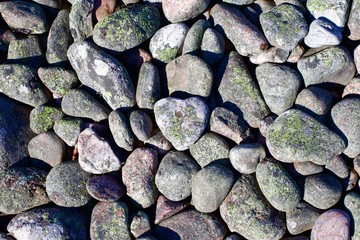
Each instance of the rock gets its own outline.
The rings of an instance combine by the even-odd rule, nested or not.
[[[293,5],[304,14],[306,13],[306,9],[303,4],[305,2],[302,0],[274,0],[275,4],[278,5],[285,3],[291,4]]]
[[[38,75],[40,79],[44,84],[55,96],[62,97],[71,89],[78,85],[78,81],[76,73],[72,70],[68,70],[63,68],[57,67],[43,67],[38,69]]]
[[[192,178],[195,173],[201,169],[196,162],[192,158],[188,156],[183,152],[171,151],[164,156],[160,163],[159,167],[155,176],[155,183],[160,192],[168,199],[172,201],[180,201],[185,199],[191,195],[191,186]]]
[[[230,108],[235,108],[236,112],[240,112],[251,127],[257,128],[262,118],[269,114],[269,111],[258,87],[255,80],[251,76],[241,56],[234,51],[227,55],[223,58],[222,62],[227,66],[221,80],[218,90],[223,103],[228,104]]]
[[[141,211],[137,211],[135,215],[132,218],[130,226],[130,230],[133,236],[137,238],[150,232],[151,230],[150,220],[148,216],[145,212]]]
[[[283,238],[280,240],[309,240],[311,239],[307,236],[296,236],[294,237],[289,237]]]
[[[357,157],[353,159],[353,163],[354,169],[360,176],[360,155],[358,156]]]
[[[153,63],[149,62],[144,62],[141,66],[139,74],[137,86],[136,91],[136,102],[139,108],[152,110],[154,108],[154,104],[159,100],[161,96],[160,94],[161,90],[160,85],[160,80],[159,73],[157,67]]]
[[[277,117],[276,115],[269,115],[265,117],[260,121],[260,123],[259,130],[262,135],[266,138],[267,136],[267,131],[270,125],[274,122]]]
[[[28,150],[30,157],[36,160],[40,160],[53,167],[61,163],[64,156],[65,150],[65,146],[61,139],[52,131],[47,131],[49,132],[42,133],[38,135],[31,140],[28,145]]]
[[[22,1],[5,1],[0,4],[0,9],[1,15],[4,20],[9,27],[25,34],[41,34],[47,32],[49,28],[49,25],[43,10],[39,5],[33,3]]]
[[[224,239],[227,240],[241,240],[245,239],[240,236],[241,235],[236,234],[232,234],[230,235],[226,238]]]
[[[311,175],[312,176],[307,176],[305,180],[304,191],[304,195],[303,200],[307,202],[313,206],[320,209],[328,209],[336,204],[339,200],[341,196],[342,190],[343,190],[340,182],[334,177],[328,174],[322,173]]]
[[[69,17],[70,11],[67,9],[62,9],[58,14],[51,26],[48,37],[47,42],[46,57],[48,64],[60,65],[64,65],[68,61],[67,54],[67,50],[72,42],[70,27],[69,22]]]
[[[56,205],[66,207],[77,207],[82,206],[86,204],[90,201],[91,197],[86,190],[86,182],[90,179],[91,175],[90,173],[83,171],[78,163],[73,161],[66,161],[52,168],[46,178],[46,192],[49,197]]]
[[[69,146],[75,146],[76,143],[79,135],[82,130],[83,126],[83,122],[81,119],[68,117],[60,120],[56,121],[53,127],[56,134]]]
[[[0,232],[0,240],[14,240],[14,238],[9,235],[8,235],[4,233]]]
[[[156,122],[164,136],[172,143],[176,150],[181,151],[188,149],[190,145],[196,142],[200,137],[205,129],[208,121],[209,113],[208,107],[204,101],[197,97],[193,97],[183,100],[169,97],[157,101],[154,107],[155,116]]]
[[[168,63],[176,58],[181,52],[181,48],[183,44],[186,35],[189,29],[187,25],[183,23],[174,23],[165,26],[159,29],[154,35],[151,39],[149,47],[151,53],[154,59],[161,63]]]
[[[302,176],[306,176],[311,175],[322,172],[324,170],[324,166],[321,166],[309,161],[305,161],[307,162],[294,162],[293,165],[295,171]],[[329,163],[331,160],[328,162]]]
[[[108,175],[95,175],[90,178],[86,184],[86,188],[89,194],[94,198],[99,201],[106,202],[111,202],[119,200],[124,194],[125,190],[115,179]]]
[[[351,192],[347,194],[346,195],[344,199],[344,204],[347,212],[350,218],[351,225],[350,226],[350,233],[351,239],[358,239],[360,236],[360,231],[359,233],[360,225],[360,197],[359,193]]]
[[[226,226],[220,218],[215,215],[211,214],[207,214],[201,213],[195,210],[186,210],[171,217],[163,221],[157,226],[155,230],[156,236],[160,239],[187,239],[208,240],[210,239],[219,240],[224,238],[226,233]]]
[[[135,91],[129,75],[127,71],[120,62],[119,63],[116,59],[93,44],[88,42],[83,41],[72,44],[68,50],[67,54],[70,62],[82,83],[100,93],[113,110],[120,108],[127,108],[135,105]]]
[[[260,89],[267,105],[273,113],[279,115],[291,107],[295,101],[297,94],[301,90],[302,80],[300,74],[295,70],[290,67],[283,65],[279,65],[270,63],[266,63],[256,67],[256,77],[258,81]]]
[[[152,236],[142,236],[138,238],[135,239],[138,240],[158,240],[158,239]],[[145,2],[148,1],[157,1],[155,0],[145,0]]]
[[[355,48],[354,53],[354,61],[356,66],[357,72],[360,72],[360,44]]]
[[[64,115],[60,108],[58,108],[47,106],[38,106],[40,107],[35,107],[30,113],[29,120],[30,118],[30,127],[33,132],[37,134],[43,133],[51,129],[56,121],[61,119]]]
[[[230,5],[224,4],[216,4],[211,10],[211,16],[213,17],[215,29],[228,38],[234,45],[236,50],[239,54],[244,56],[255,55],[267,49],[267,41],[265,37],[259,29],[254,25],[244,16],[240,10]]]
[[[243,140],[249,138],[251,135],[249,127],[245,121],[238,115],[231,111],[221,107],[217,107],[212,111],[210,119],[210,130],[221,135],[226,137],[232,140],[238,144]]]
[[[49,203],[50,201],[47,195],[45,190],[45,186],[46,172],[33,168],[15,167],[0,171],[0,212],[7,214],[17,214],[26,210]]]
[[[89,118],[93,120],[98,122],[108,118],[109,110],[102,105],[92,96],[88,93],[83,90],[79,89],[70,89],[65,95],[62,100],[61,106],[64,113],[70,116],[76,117]]]
[[[359,98],[354,97],[342,100],[333,106],[331,110],[329,119],[330,121],[330,127],[342,137],[345,142],[347,146],[343,153],[349,157],[354,158],[360,154],[360,102]]]
[[[346,96],[356,95],[360,95],[360,77],[356,76],[358,77],[354,77],[345,87],[342,94],[342,98],[344,98]]]
[[[198,96],[206,98],[210,95],[213,83],[213,74],[211,69],[205,61],[198,57],[188,54],[186,54],[179,57],[167,64],[166,68],[167,82],[169,93],[174,95],[177,94],[186,93],[186,94]]]
[[[221,34],[217,31],[211,28],[208,28],[204,33],[201,46],[201,55],[203,60],[205,61],[210,65],[212,65],[220,61],[225,51],[225,41],[223,35]]]
[[[211,27],[211,25],[209,21],[202,19],[200,19],[194,23],[189,30],[186,35],[183,45],[182,50],[182,54],[186,54],[199,55],[200,53],[202,42],[203,37],[204,33],[207,29]]]
[[[107,17],[115,12],[116,4],[117,6],[117,1],[115,0],[100,0],[100,6],[97,8],[95,13],[96,19],[98,22],[103,20]]]
[[[311,234],[311,240],[316,240],[333,238],[335,235],[337,239],[342,240],[350,239],[350,233],[349,229],[350,221],[348,214],[341,210],[337,209],[332,209],[327,211],[320,215],[320,216],[316,221],[312,229]]]
[[[347,188],[344,190],[348,191],[352,190],[358,183],[359,175],[354,169],[351,169],[351,170],[348,177],[344,180],[342,181],[343,183],[344,188]]]
[[[321,211],[304,202],[300,202],[294,209],[286,213],[286,222],[288,231],[293,235],[296,235],[304,232],[308,230],[311,230],[315,222],[320,215]]]
[[[360,20],[360,1],[358,0],[353,0],[352,3],[349,16],[347,23],[347,25],[350,31],[350,34],[349,39],[354,40],[360,40],[360,29],[358,24],[357,24]]]
[[[310,85],[318,84],[327,85],[332,84],[347,85],[351,80],[354,76],[355,72],[355,66],[352,58],[348,50],[340,46],[333,46],[320,50],[309,50],[297,63],[298,69],[302,75],[306,87]]]
[[[289,56],[289,52],[280,48],[272,47],[267,50],[256,55],[253,55],[249,58],[252,63],[257,65],[266,63],[270,62],[271,63],[283,63],[287,60]]]
[[[35,69],[24,65],[14,64],[0,64],[0,92],[6,95],[11,98],[34,107],[39,106],[46,103],[48,100],[38,79],[36,75]]]
[[[232,189],[223,202],[220,207],[220,213],[222,218],[226,223],[231,232],[236,232],[246,238],[260,240],[269,240],[280,239],[285,234],[286,228],[284,215],[275,210],[265,199],[257,185],[255,177],[252,175],[242,175],[240,179],[236,181],[236,182]]]
[[[350,8],[350,1],[346,0],[339,0],[341,1],[332,0],[328,1],[324,0],[317,1],[319,0],[310,0],[306,2],[306,6],[312,17],[316,19],[322,17],[326,18],[335,24],[342,32],[342,30],[346,24]]]
[[[72,5],[69,15],[69,26],[71,34],[74,40],[74,42],[82,41],[87,38],[93,35],[93,25],[92,14],[94,6],[94,0],[76,0]]]
[[[87,231],[84,217],[74,209],[68,210],[69,209],[46,208],[42,208],[38,209],[33,209],[16,215],[10,222],[7,227],[9,233],[17,239],[27,240],[38,239],[71,239],[78,240],[87,238]]]
[[[250,174],[255,173],[258,163],[263,160],[266,156],[266,151],[262,144],[258,143],[250,143],[248,144],[240,144],[236,146],[231,149],[229,155],[230,161],[232,165],[236,170],[242,174]]]
[[[135,110],[131,112],[130,117],[130,124],[132,131],[139,141],[146,141],[151,135],[151,134],[153,127],[152,121],[148,114],[140,110]]]
[[[129,124],[126,118],[119,110],[115,110],[110,113],[108,121],[109,121],[109,126],[113,137],[117,145],[122,148],[128,151],[132,151],[134,147],[135,139],[135,138],[132,132]]]
[[[95,240],[106,239],[117,239],[128,240],[132,239],[129,229],[128,216],[128,209],[126,205],[119,201],[117,202],[100,202],[96,204],[92,212],[90,227],[90,235],[91,239]]]
[[[291,52],[287,60],[287,62],[293,63],[297,63],[297,62],[302,56],[305,52],[305,48],[301,45],[300,44],[296,46]]]
[[[250,4],[254,2],[254,0],[225,0],[222,2],[233,4],[242,6],[240,5],[246,5]]]
[[[178,201],[173,201],[169,200],[162,195],[160,195],[157,200],[156,209],[155,220],[155,224],[158,224],[168,218],[176,214],[188,206],[189,206],[190,202],[188,200]]]
[[[335,24],[325,18],[321,18],[315,20],[310,24],[309,31],[305,38],[304,39],[305,44],[309,47],[312,48],[319,48],[334,45],[339,45],[342,40],[342,35]]]
[[[194,144],[190,146],[190,152],[192,156],[202,168],[211,163],[219,163],[224,165],[228,162],[229,154],[229,146],[227,142],[220,136],[215,133],[210,132],[205,134]]]
[[[122,8],[96,24],[93,33],[93,41],[99,46],[111,50],[122,52],[137,46],[151,37],[158,29],[160,25],[160,14],[156,7],[148,5],[134,4]]]
[[[196,17],[202,13],[208,6],[210,2],[209,0],[203,0],[205,1],[197,0],[186,0],[181,2],[181,3],[175,0],[162,0],[162,9],[167,20],[171,22],[182,22]]]
[[[330,160],[325,166],[325,168],[329,170],[339,177],[339,178],[343,178],[343,179],[349,176],[350,172],[350,171],[345,160],[339,155]]]
[[[342,153],[345,148],[345,143],[338,135],[331,131],[325,126],[307,114],[299,110],[294,109],[290,109],[279,116],[269,127],[267,133],[266,144],[273,157],[278,160],[284,162],[299,162],[310,161],[319,165],[324,165],[334,157]]]
[[[58,13],[62,7],[61,4],[61,0],[32,0],[32,2],[35,2],[40,5],[43,10],[44,10],[45,14],[50,21],[53,21]]]
[[[242,11],[247,18],[254,24],[259,28],[261,28],[261,23],[260,25],[259,17],[261,14],[262,13],[270,10],[277,5],[275,3],[274,1],[261,0],[257,0],[252,3],[252,4],[244,6],[242,9]]]
[[[149,138],[148,140],[144,141],[145,145],[145,147],[151,148],[157,151],[158,155],[160,156],[164,156],[168,151],[172,149],[172,145],[169,140],[167,140],[160,130],[159,132]]]
[[[272,46],[283,49],[287,51],[291,51],[301,42],[308,32],[308,25],[305,18],[300,10],[298,10],[295,6],[291,4],[284,3],[274,7],[270,10],[261,14],[260,19],[261,26],[267,39]]]
[[[328,112],[329,112],[334,100],[332,94],[327,90],[313,86],[309,86],[311,87],[304,88],[298,95],[296,99],[294,107],[308,114],[313,117],[317,120],[321,122],[325,122]]]
[[[143,208],[147,208],[154,204],[158,195],[158,191],[155,185],[155,176],[158,166],[158,160],[156,151],[152,149],[146,148],[136,148],[130,155],[127,159],[124,166],[122,168],[122,180],[125,185],[127,190],[127,194],[135,203]]]
[[[11,41],[17,39],[13,32],[12,31],[2,27],[0,31],[0,51],[7,53],[9,45]]]

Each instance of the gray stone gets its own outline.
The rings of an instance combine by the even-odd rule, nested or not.
[[[289,56],[289,52],[280,48],[272,47],[267,50],[256,55],[253,55],[249,58],[252,63],[258,65],[270,62],[271,63],[283,63],[287,60]]]
[[[220,61],[224,54],[225,50],[225,41],[223,35],[217,31],[211,28],[208,28],[204,33],[201,46],[201,58],[209,64],[212,65]]]
[[[201,14],[208,6],[210,2],[210,0],[186,0],[179,2],[176,0],[162,0],[162,9],[167,20],[171,22],[182,22],[187,20],[192,19]]]
[[[339,45],[342,40],[342,35],[335,24],[328,20],[323,18],[322,18],[314,20],[311,24],[310,24],[308,33],[304,39],[305,44],[309,47],[312,48],[318,48],[326,46],[335,45]]]
[[[40,107],[35,107],[30,113],[29,119],[30,121],[30,127],[33,132],[38,134],[43,133],[53,128],[55,121],[60,120],[64,115],[60,108],[58,108],[47,106],[38,106]]]
[[[150,220],[148,216],[145,212],[141,211],[137,211],[135,215],[132,217],[130,226],[130,230],[133,236],[137,238],[150,232],[151,232],[151,224]]]
[[[324,166],[318,165],[312,162],[308,161],[304,162],[294,162],[293,165],[295,172],[303,176],[313,175],[314,174],[322,172],[324,170]],[[329,163],[331,161],[330,159]]]
[[[298,44],[291,52],[287,60],[285,61],[292,63],[297,63],[297,62],[302,56],[305,52],[305,48],[302,45]]]
[[[357,187],[359,176],[359,175],[356,170],[352,169],[351,170],[348,177],[344,180],[342,181],[343,183],[343,185],[346,191],[349,191]]]
[[[355,48],[354,53],[354,61],[356,66],[357,72],[360,72],[360,44]]]
[[[78,137],[81,131],[83,126],[83,122],[82,120],[78,118],[66,117],[55,122],[53,127],[56,134],[69,146],[74,146],[77,142]]]
[[[351,239],[359,239],[360,237],[360,230],[359,232],[360,226],[360,195],[355,192],[351,192],[347,194],[346,195],[344,199],[344,204],[347,211],[350,217],[351,226],[350,227],[350,233]]]
[[[17,39],[17,38],[14,33],[6,28],[2,27],[0,31],[0,51],[7,53],[9,45],[11,41]]]
[[[171,151],[164,156],[160,163],[159,167],[155,176],[155,183],[160,192],[168,199],[172,201],[180,201],[185,199],[191,195],[191,188],[192,176],[201,169],[196,162],[190,157],[183,152]]]
[[[106,202],[111,202],[119,200],[124,194],[125,193],[125,189],[112,177],[108,175],[97,175],[93,176],[88,180],[86,184],[86,188],[89,194],[94,198],[99,201]]]
[[[360,28],[358,23],[360,20],[360,1],[358,0],[353,0],[352,3],[349,16],[347,23],[347,25],[350,31],[350,34],[349,39],[354,40],[360,40]]]
[[[254,0],[223,0],[223,2],[237,5],[246,5],[250,4],[254,2]]]
[[[265,117],[260,121],[260,123],[259,130],[261,134],[265,137],[267,137],[267,131],[270,125],[274,122],[277,117],[276,115],[269,115]]]
[[[258,163],[263,160],[266,156],[266,151],[263,145],[259,143],[247,143],[249,144],[243,143],[245,144],[240,144],[236,146],[231,149],[229,155],[230,161],[232,165],[236,170],[242,174],[250,174],[255,173]]]
[[[304,202],[300,202],[294,209],[286,213],[286,222],[288,231],[293,235],[296,235],[304,232],[308,230],[311,230],[316,220],[320,215],[321,211]]]
[[[129,124],[126,118],[119,110],[115,110],[110,113],[108,121],[109,121],[109,127],[111,131],[113,137],[117,145],[122,148],[128,151],[132,151],[134,148],[135,138],[132,132]]]
[[[331,131],[325,126],[307,114],[299,110],[294,109],[290,109],[279,116],[270,126],[267,132],[266,144],[273,157],[278,160],[284,162],[300,162],[311,161],[316,164],[320,165],[324,165],[334,157],[342,153],[346,146],[340,136]]]
[[[69,26],[71,34],[75,42],[82,41],[87,38],[93,35],[93,25],[92,14],[94,7],[94,0],[76,0],[72,5],[69,15]]]
[[[240,236],[241,235],[236,234],[232,234],[230,235],[226,238],[224,239],[227,240],[241,240],[245,239]]]
[[[148,114],[147,114],[143,111],[139,110],[135,110],[130,113],[130,117],[129,120],[132,131],[138,140],[142,141],[146,141],[151,135],[153,127],[152,121]]]
[[[148,140],[144,141],[146,147],[152,148],[153,149],[157,151],[158,155],[162,156],[166,154],[167,152],[173,148],[173,147],[170,141],[165,138],[161,131],[160,131],[155,134],[156,135],[151,136]]]
[[[356,157],[353,159],[353,163],[354,169],[360,176],[360,155]]]
[[[261,25],[259,19],[259,17],[261,14],[262,13],[270,10],[277,5],[275,3],[274,1],[262,0],[257,0],[252,3],[252,4],[244,6],[242,9],[242,11],[249,20],[253,23],[260,29],[261,29]]]
[[[341,155],[339,155],[330,160],[324,167],[334,173],[338,177],[343,179],[348,177],[350,173],[350,170],[346,162]]]
[[[189,30],[185,38],[182,49],[182,54],[188,54],[199,55],[200,53],[202,41],[204,33],[207,29],[211,27],[211,25],[209,21],[202,19],[200,19],[194,23]]]
[[[342,94],[342,98],[344,98],[346,96],[356,95],[360,95],[360,76],[357,76],[353,78],[345,87]]]
[[[155,219],[154,223],[157,224],[172,216],[173,216],[191,204],[189,200],[177,201],[177,202],[169,200],[162,195],[160,195],[157,200],[156,206]]]

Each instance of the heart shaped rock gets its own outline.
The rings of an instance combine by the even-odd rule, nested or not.
[[[207,124],[209,115],[209,109],[204,101],[197,97],[193,97],[183,100],[169,97],[157,101],[154,107],[155,117],[158,126],[163,134],[172,144],[177,150],[181,151],[186,150],[200,138]]]

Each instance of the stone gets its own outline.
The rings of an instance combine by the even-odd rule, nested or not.
[[[262,194],[256,182],[255,176],[246,174],[241,176],[239,180],[237,180],[235,184],[223,202],[220,207],[220,214],[222,218],[226,223],[231,232],[235,232],[248,239],[263,240],[269,240],[280,239],[286,232],[285,216],[272,207]]]
[[[305,44],[309,47],[312,48],[319,48],[334,45],[339,45],[342,40],[342,35],[335,24],[325,18],[321,18],[315,20],[310,24],[308,33],[304,39]]]
[[[123,203],[119,201],[115,202],[100,202],[96,204],[92,211],[90,227],[90,235],[91,239],[95,240],[106,239],[117,239],[128,240],[132,239],[130,231],[129,232],[128,207]]]
[[[270,10],[261,14],[260,19],[261,26],[267,39],[272,46],[283,49],[287,51],[291,51],[301,42],[308,32],[308,25],[305,18],[300,10],[291,4],[284,3],[274,7]]]
[[[155,219],[155,224],[158,224],[166,219],[167,219],[172,216],[173,216],[191,204],[188,200],[178,201],[172,201],[166,198],[162,195],[160,195],[157,200],[156,206]]]
[[[243,117],[251,127],[258,128],[261,119],[270,113],[263,98],[255,80],[251,76],[241,56],[236,52],[232,51],[230,54],[225,56],[222,61],[227,66],[221,80],[218,90],[224,106],[230,110],[241,113]]]
[[[353,0],[352,3],[350,11],[349,16],[347,23],[347,25],[350,31],[349,39],[354,40],[360,40],[360,29],[358,23],[360,20],[360,1],[358,0]]]
[[[154,59],[160,63],[166,64],[175,59],[179,55],[181,54],[181,49],[186,35],[189,29],[185,23],[174,23],[165,26],[159,29],[153,36],[150,41],[149,49]]]
[[[266,151],[263,145],[259,143],[243,143],[245,144],[241,144],[237,145],[230,150],[229,157],[230,161],[232,165],[236,170],[242,174],[250,174],[255,173],[257,167],[259,162],[263,160],[266,156]]]
[[[71,9],[69,15],[69,26],[71,34],[74,40],[74,42],[82,41],[87,38],[93,35],[93,25],[92,14],[94,6],[94,0],[77,0],[72,4]]]
[[[273,115],[269,115],[265,117],[260,121],[259,130],[262,135],[266,138],[267,136],[267,131],[270,125],[274,122],[277,117],[276,115],[272,114]]]
[[[55,133],[69,146],[75,146],[76,143],[79,135],[82,130],[83,125],[83,121],[82,120],[78,118],[67,117],[61,119],[57,121],[55,121],[53,128]]]
[[[328,85],[332,84],[347,85],[355,75],[355,66],[352,58],[348,50],[341,46],[331,46],[324,49],[308,50],[302,58],[297,62],[297,66],[304,80],[305,86],[307,87],[310,85]]]
[[[109,120],[109,127],[113,137],[117,145],[122,148],[128,151],[132,151],[134,148],[135,138],[132,132],[129,124],[126,118],[123,113],[122,113],[118,110],[117,110],[110,112],[108,122]]]
[[[102,105],[91,95],[85,91],[80,89],[71,89],[63,96],[61,107],[63,112],[68,115],[74,117],[88,118],[93,120],[97,122],[107,119],[109,114],[109,110]]]
[[[360,155],[356,157],[353,159],[353,163],[354,169],[360,176]]]
[[[52,21],[53,20],[54,20],[56,16],[62,7],[61,4],[61,0],[32,0],[32,2],[35,2],[41,6],[41,7],[44,11],[47,18]]]
[[[188,98],[184,100],[168,97],[157,101],[154,107],[154,110],[156,122],[164,136],[170,141],[176,150],[182,151],[187,149],[200,138],[207,124],[209,115],[209,109],[204,101],[197,97]]]
[[[81,41],[73,44],[69,48],[67,53],[70,63],[76,72],[81,83],[93,89],[101,94],[101,95],[113,110],[120,108],[127,108],[135,106],[135,90],[129,75],[127,71],[122,64],[109,54],[105,52],[90,42]]]
[[[221,135],[226,137],[238,144],[245,139],[249,138],[251,135],[249,127],[245,121],[239,116],[233,112],[224,108],[220,107],[216,107],[211,113],[210,122],[210,130]]]
[[[357,72],[360,72],[360,44],[355,48],[354,53],[354,61],[356,66]]]
[[[345,87],[342,94],[342,98],[344,98],[346,96],[356,95],[360,95],[360,77],[358,76],[357,76],[353,78]]]
[[[262,0],[257,0],[252,3],[252,4],[244,6],[243,5],[242,11],[247,18],[260,29],[261,27],[260,20],[259,22],[259,17],[261,14],[262,13],[270,10],[277,5],[275,3],[274,1]]]
[[[240,236],[241,235],[236,234],[232,234],[230,235],[226,238],[224,239],[227,240],[241,240],[245,239]]]
[[[319,209],[323,209],[324,210],[328,209],[336,204],[340,199],[342,191],[342,186],[340,182],[336,178],[331,175],[323,173],[319,173],[306,177],[304,187],[304,195],[303,200],[315,207]]]
[[[273,157],[278,160],[284,162],[301,162],[310,161],[319,165],[324,165],[334,157],[342,153],[346,145],[340,136],[331,131],[325,126],[307,114],[297,109],[290,109],[279,116],[269,127],[267,133],[266,144]]]
[[[242,6],[240,5],[246,5],[250,4],[254,2],[254,0],[225,0],[222,2],[233,4]]]
[[[190,28],[186,35],[183,45],[182,50],[182,54],[186,54],[199,55],[201,50],[202,41],[204,33],[207,29],[211,27],[211,26],[210,22],[204,19],[200,19],[194,23]]]
[[[297,63],[298,61],[302,56],[305,52],[305,48],[300,44],[298,44],[291,52],[287,60],[285,61],[292,63]]]
[[[225,41],[223,35],[217,31],[211,28],[208,28],[204,33],[201,46],[201,55],[202,59],[208,63],[210,65],[212,65],[220,61],[224,54],[225,50]]]
[[[340,156],[342,155],[339,155],[330,160],[324,167],[334,173],[338,177],[343,179],[349,176],[350,172],[350,170],[348,167],[346,162],[343,157]]]
[[[200,168],[196,162],[190,157],[186,153],[174,151],[171,151],[162,158],[159,167],[155,176],[155,183],[161,194],[168,199],[172,201],[180,201],[185,199],[191,195],[191,188],[192,178],[194,174],[200,170]]]
[[[43,133],[53,128],[55,121],[60,120],[64,115],[60,108],[58,108],[47,106],[38,106],[40,107],[35,107],[30,113],[29,120],[30,118],[30,127],[33,132],[37,134]]]
[[[236,50],[240,55],[245,56],[255,55],[265,50],[268,46],[267,41],[265,37],[260,30],[247,19],[240,10],[230,5],[224,4],[216,4],[211,10],[211,15],[214,21],[215,29],[228,38],[234,45]]]
[[[26,210],[49,203],[50,201],[47,195],[45,190],[45,186],[46,172],[38,169],[32,168],[18,167],[14,167],[0,171],[0,212],[7,214],[17,214]]]
[[[358,183],[359,175],[354,169],[351,169],[351,170],[348,177],[346,179],[342,181],[345,189],[346,191],[350,191],[351,190],[355,188],[353,187],[356,187]]]
[[[130,154],[122,168],[122,180],[126,188],[127,195],[133,200],[135,204],[140,206],[143,208],[147,208],[154,204],[158,195],[158,191],[155,184],[155,176],[158,166],[158,160],[156,151],[152,149],[148,148],[137,148]]]
[[[2,232],[0,232],[0,240],[14,240],[14,238],[9,235],[6,234]]]
[[[162,9],[167,20],[168,20],[173,23],[176,22],[182,22],[196,17],[206,10],[205,9],[209,6],[210,0],[190,0],[182,1],[181,3],[175,0],[162,0]]]
[[[286,213],[286,222],[288,231],[293,235],[296,235],[312,229],[313,226],[315,222],[320,215],[321,211],[313,207],[305,202],[300,202],[294,209]]]
[[[269,63],[265,63],[256,67],[256,77],[258,81],[260,89],[267,105],[272,112],[279,115],[291,107],[295,101],[297,94],[300,90],[302,85],[302,80],[300,74],[295,70],[287,66]]]
[[[153,127],[152,121],[148,114],[147,114],[143,111],[139,110],[135,110],[130,113],[130,117],[129,120],[132,131],[138,140],[142,141],[146,141],[151,135]]]
[[[215,163],[219,163],[224,165],[228,162],[229,154],[229,145],[222,137],[215,133],[210,132],[205,134],[194,144],[190,146],[190,154],[197,162],[202,168],[210,164]]]
[[[104,202],[113,202],[119,200],[125,193],[125,189],[112,177],[108,175],[94,175],[88,180],[86,184],[86,188],[89,194],[94,198],[99,201]]]
[[[342,137],[345,142],[347,146],[343,153],[350,158],[354,158],[360,154],[360,102],[359,98],[354,97],[352,98],[347,98],[342,100],[333,106],[330,113],[329,119],[330,123],[330,127]]]
[[[0,8],[1,16],[9,27],[25,34],[41,34],[47,32],[49,28],[49,25],[44,12],[40,6],[36,4],[30,2],[20,1],[5,1],[0,3]]]
[[[165,138],[161,131],[160,131],[155,134],[156,135],[151,136],[148,140],[144,141],[145,147],[151,148],[155,150],[156,150],[159,156],[163,156],[169,151],[173,148],[173,147],[170,141]]]
[[[350,192],[345,195],[344,202],[345,207],[348,214],[350,218],[350,224],[351,222],[350,229],[350,233],[351,239],[358,239],[360,236],[360,231],[359,233],[360,225],[360,196],[359,194],[354,192]]]
[[[260,53],[259,54],[250,56],[250,60],[253,64],[257,64],[258,65],[270,62],[271,63],[283,63],[287,60],[289,56],[289,52],[280,48],[272,47],[267,50]]]
[[[95,25],[93,33],[93,41],[99,46],[111,50],[121,52],[136,47],[151,37],[157,31],[160,26],[160,14],[157,8],[150,5],[133,4],[135,5],[129,5],[115,12]]]
[[[78,207],[82,206],[86,204],[91,200],[91,196],[89,194],[86,190],[86,182],[90,179],[91,175],[90,173],[83,171],[78,162],[72,161],[66,161],[52,168],[46,178],[46,192],[50,200],[59,206],[68,207]]]
[[[166,69],[167,83],[170,94],[174,95],[183,93],[195,96],[198,96],[206,98],[210,95],[213,83],[213,75],[212,71],[210,67],[205,61],[198,57],[188,54],[186,54],[179,57],[167,64]]]
[[[2,27],[0,31],[0,51],[7,53],[9,45],[11,41],[17,39],[13,32],[12,31],[7,29],[7,28]]]
[[[65,146],[61,139],[52,131],[47,131],[49,132],[42,133],[31,139],[28,145],[28,150],[30,157],[36,160],[40,160],[53,167],[61,163],[65,153]]]
[[[34,107],[39,106],[46,103],[48,100],[38,78],[36,76],[36,71],[32,68],[24,65],[16,64],[0,64],[0,92],[6,95],[11,98]]]
[[[150,220],[148,216],[145,212],[141,211],[137,211],[135,215],[132,217],[130,226],[130,230],[133,236],[137,238],[143,235],[145,235],[151,231],[151,227]]]
[[[96,9],[95,13],[96,19],[98,22],[103,20],[110,15],[114,13],[117,6],[117,1],[115,0],[100,0],[100,6]],[[123,2],[126,4],[128,3]]]
[[[295,171],[302,176],[306,176],[311,175],[322,172],[324,170],[324,166],[318,165],[312,162],[308,161],[304,162],[294,162],[293,165]],[[329,163],[331,160],[328,162]]]
[[[311,231],[311,240],[317,240],[333,238],[336,236],[337,239],[342,240],[350,239],[350,233],[349,229],[350,221],[349,215],[343,211],[338,209],[332,209],[325,212],[319,216],[314,225]]]

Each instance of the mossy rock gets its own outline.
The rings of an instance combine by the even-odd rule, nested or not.
[[[40,106],[33,109],[30,114],[30,127],[32,131],[38,134],[43,133],[51,129],[56,121],[61,119],[64,115],[60,108],[58,108],[47,106]]]
[[[56,134],[69,146],[74,146],[77,142],[78,137],[82,129],[83,125],[83,120],[79,118],[78,118],[66,117],[68,118],[63,118],[55,122],[53,127]]]

